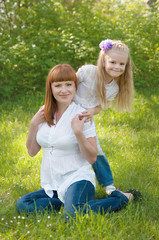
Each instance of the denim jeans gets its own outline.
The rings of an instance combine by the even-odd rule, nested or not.
[[[113,191],[111,195],[103,199],[99,199],[93,200],[94,195],[95,191],[94,186],[89,181],[83,180],[82,181],[76,182],[71,185],[68,189],[65,197],[64,208],[65,212],[65,216],[70,215],[75,215],[76,210],[79,212],[83,212],[83,214],[85,214],[91,210],[96,213],[100,212],[102,214],[107,212],[111,213],[111,212],[119,210],[125,206],[126,206],[128,202],[128,198],[123,194],[117,190]]]
[[[18,200],[16,204],[16,208],[18,212],[26,211],[27,212],[32,212],[37,211],[37,212],[45,210],[49,210],[53,209],[58,211],[63,205],[64,207],[65,212],[66,212],[71,215],[75,213],[75,207],[79,212],[81,208],[82,209],[85,203],[93,199],[95,193],[95,189],[92,183],[86,180],[82,180],[74,183],[69,186],[65,195],[64,204],[62,203],[58,197],[57,192],[58,191],[53,191],[54,194],[52,198],[51,198],[45,193],[44,189],[41,189],[23,196],[19,199]]]
[[[98,212],[103,213],[115,211],[120,209],[128,203],[128,199],[121,193],[117,191],[115,191],[109,196],[103,199],[99,199],[93,200],[94,195],[95,193],[95,189],[92,183],[86,180],[81,180],[70,185],[66,192],[65,197],[64,204],[65,216],[75,215],[75,209],[79,212],[83,212],[84,214],[91,210],[97,213]],[[48,210],[55,210],[59,211],[63,204],[58,198],[56,190],[52,198],[48,197],[43,189],[36,191],[23,196],[17,201],[16,206],[18,212],[23,212],[21,211],[30,212]]]
[[[102,154],[104,155],[98,155],[97,158],[96,162],[92,165],[93,168],[96,175],[97,181],[98,179],[99,184],[105,187],[114,183],[113,178],[112,172],[111,171],[110,166],[106,157],[104,153]]]
[[[45,210],[49,210],[53,209],[58,211],[63,205],[63,203],[58,199],[57,192],[55,191],[53,191],[54,194],[52,198],[51,198],[45,193],[44,189],[40,189],[40,190],[27,194],[18,199],[17,203],[16,204],[16,208],[19,213],[24,211],[29,213],[38,211],[37,212]]]
[[[120,192],[116,190],[115,190],[107,197],[103,199],[98,199],[89,201],[85,206],[83,213],[85,214],[86,213],[90,210],[91,210],[96,213],[100,213],[99,212],[102,214],[105,213],[109,213],[120,210],[121,208],[125,207],[128,203],[128,199],[125,195]]]

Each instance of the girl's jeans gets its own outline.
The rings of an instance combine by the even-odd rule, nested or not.
[[[115,211],[120,209],[124,206],[127,205],[128,201],[127,197],[118,191],[114,191],[111,195],[103,199],[99,199],[93,200],[94,195],[95,193],[95,189],[92,183],[86,180],[82,180],[74,183],[70,185],[65,195],[64,205],[58,198],[57,191],[53,191],[54,193],[53,197],[51,198],[47,195],[43,189],[33,192],[23,196],[17,201],[16,206],[18,212],[37,212],[45,210],[54,210],[59,211],[62,206],[64,206],[64,210],[66,214],[65,216],[75,215],[76,210],[79,212],[87,213],[88,210],[91,210],[97,213],[98,212],[103,213]]]
[[[114,183],[113,176],[111,171],[110,166],[106,157],[100,145],[97,135],[96,136],[96,140],[97,144],[98,152],[97,160],[96,161],[92,166],[96,175],[97,181],[98,179],[99,184],[105,187],[109,185],[113,185]]]
[[[109,185],[113,185],[114,184],[113,177],[110,167],[110,166],[106,157],[104,153],[102,154],[104,155],[98,155],[97,158],[96,162],[92,165],[93,168],[97,179],[100,185],[104,186],[105,187]]]

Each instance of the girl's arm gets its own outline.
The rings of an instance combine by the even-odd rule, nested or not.
[[[79,79],[79,75],[76,71],[77,82],[77,86],[80,82]]]
[[[80,116],[81,120],[83,117],[86,117],[86,121],[91,121],[92,122],[93,115],[95,115],[99,113],[102,109],[100,105],[98,106],[97,106],[94,108],[88,109],[82,112],[82,114]]]
[[[82,112],[81,116],[80,114],[81,119],[84,117],[86,117],[86,121],[91,121],[92,122],[93,115],[95,115],[99,113],[102,109],[100,105],[97,106],[93,108],[85,110],[87,111]],[[76,72],[77,81],[77,85],[80,83],[79,78],[79,74]]]
[[[36,140],[36,136],[38,129],[39,124],[43,123],[45,121],[44,112],[44,106],[39,109],[39,110],[34,116],[31,121],[28,135],[26,142],[26,146],[29,154],[31,157],[35,156],[40,150],[41,148],[37,142]]]
[[[83,126],[86,119],[84,116],[80,121],[80,116],[78,113],[72,120],[71,125],[79,144],[80,151],[84,158],[86,158],[89,163],[92,164],[96,161],[98,150],[97,151],[96,137],[92,137],[88,138],[85,137],[82,131]]]

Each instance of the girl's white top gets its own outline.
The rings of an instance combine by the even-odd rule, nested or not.
[[[78,69],[77,73],[78,73],[80,83],[79,84],[76,92],[74,97],[74,101],[79,104],[86,109],[93,108],[99,105],[100,105],[100,103],[99,99],[97,99],[96,93],[97,73],[97,66],[91,65],[85,65]],[[115,80],[112,80],[110,83],[105,85],[106,91],[106,97],[107,101],[113,101],[118,93],[119,91],[119,87]]]
[[[49,197],[53,196],[52,190],[56,190],[61,201],[65,201],[64,200],[65,193],[71,184],[77,181],[83,180],[87,180],[91,182],[95,187],[95,174],[91,168],[91,164],[82,156],[79,147],[78,142],[74,133],[72,129],[71,124],[72,119],[76,114],[80,113],[85,110],[81,106],[76,104],[72,102],[63,114],[59,121],[53,126],[49,127],[46,122],[39,126],[36,138],[38,143],[43,149],[43,155],[41,167],[41,185],[44,189],[46,193]],[[83,132],[86,138],[93,137],[97,136],[96,135],[95,125],[94,122],[91,126],[90,122],[85,123],[83,128]]]

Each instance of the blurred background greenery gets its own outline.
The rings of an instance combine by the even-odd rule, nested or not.
[[[159,73],[158,67],[159,61],[159,36],[158,32],[159,14],[159,1],[148,1],[148,3],[144,0],[84,0],[22,0],[0,0],[0,95],[1,99],[6,99],[21,94],[37,91],[43,92],[45,87],[45,83],[48,72],[54,65],[61,63],[70,63],[76,70],[82,65],[86,63],[96,64],[99,51],[99,42],[107,38],[119,39],[125,42],[130,48],[132,57],[134,64],[134,72],[135,86],[137,91],[141,91],[146,87],[157,86]]]

